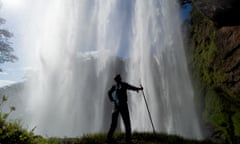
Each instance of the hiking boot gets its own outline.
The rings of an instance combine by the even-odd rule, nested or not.
[[[106,142],[108,144],[117,144],[116,141],[115,141],[112,139],[107,139]]]

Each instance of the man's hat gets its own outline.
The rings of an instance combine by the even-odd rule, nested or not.
[[[117,74],[114,78],[115,81],[120,80],[118,79],[122,79],[121,78],[120,74]]]

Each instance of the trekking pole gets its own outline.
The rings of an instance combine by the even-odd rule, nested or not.
[[[151,114],[149,110],[149,109],[145,95],[143,89],[142,92],[145,102],[147,109],[148,113],[151,123],[153,129],[153,133],[155,133],[155,129],[152,119]],[[140,86],[141,87],[142,87],[141,83]]]

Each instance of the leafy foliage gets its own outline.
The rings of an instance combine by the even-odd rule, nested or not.
[[[235,113],[232,118],[234,128],[234,132],[236,136],[240,137],[240,112],[236,113]]]
[[[204,113],[205,120],[206,120],[214,126],[214,131],[213,135],[212,135],[214,139],[219,141],[223,141],[227,143],[231,143],[232,136],[233,131],[231,121],[231,105],[229,102],[225,101],[225,99],[219,96],[218,93],[214,90],[210,90],[206,92],[205,105],[206,105]],[[226,108],[227,107],[230,109],[226,110]]]
[[[20,121],[15,120],[13,123],[7,121],[8,116],[14,111],[15,111],[15,107],[11,106],[13,107],[10,107],[10,111],[7,113],[0,111],[0,143],[9,144],[50,144],[59,144],[59,141],[56,139],[51,138],[49,139],[45,139],[41,136],[35,136],[33,131],[35,130],[33,129],[30,131],[28,131],[22,127]],[[0,103],[0,108],[6,101],[7,103],[7,98],[6,96],[2,96]]]
[[[18,59],[13,53],[14,50],[11,45],[13,44],[10,42],[10,38],[14,37],[13,36],[13,34],[7,30],[6,30],[2,28],[1,27],[4,23],[5,25],[5,20],[1,18],[0,17],[0,63],[10,62],[14,62]]]

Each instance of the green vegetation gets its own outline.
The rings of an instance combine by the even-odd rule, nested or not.
[[[234,127],[234,132],[236,136],[240,137],[240,112],[236,113],[232,116],[233,125]]]
[[[231,109],[226,109],[227,107],[229,108],[231,107],[230,103],[226,102],[224,98],[220,97],[214,90],[209,90],[206,94],[205,104],[206,104],[205,110],[204,113],[205,120],[206,120],[214,126],[214,135],[215,140],[222,141],[224,141],[228,143],[231,143],[232,135],[233,132],[231,122]]]
[[[8,122],[7,119],[12,112],[15,111],[15,107],[10,107],[10,111],[6,113],[0,111],[0,142],[2,144],[58,144],[60,143],[59,140],[53,138],[45,139],[41,136],[38,136],[34,135],[34,129],[30,131],[28,131],[22,127],[20,121],[15,120],[14,122]],[[6,96],[2,96],[0,100],[0,110],[1,110],[3,104],[7,102],[7,98]]]
[[[10,62],[15,62],[18,58],[13,54],[14,50],[11,45],[13,44],[10,41],[10,40],[13,36],[13,34],[7,30],[2,28],[3,25],[5,24],[6,20],[2,18],[0,18],[0,65],[1,63]],[[1,72],[1,68],[0,70]]]
[[[223,85],[224,81],[227,79],[223,71],[224,69],[216,58],[219,54],[218,48],[216,44],[218,39],[216,37],[218,29],[214,26],[213,22],[203,15],[197,8],[193,7],[191,14],[192,15],[191,28],[191,33],[193,48],[192,64],[194,73],[194,78],[196,82],[198,95],[197,102],[203,101],[203,104],[198,104],[199,109],[203,114],[204,121],[206,122],[207,126],[212,132],[211,137],[216,141],[226,143],[237,143],[240,139],[240,109],[239,105],[237,105],[235,100],[230,98],[234,97],[232,92]]]
[[[216,68],[213,67],[215,55],[216,55],[217,49],[215,42],[216,35],[216,31],[214,25],[210,20],[205,17],[195,8],[194,7],[191,14],[192,16],[192,27],[191,31],[194,49],[193,58],[193,63],[195,71],[197,71],[196,76],[198,78],[208,84],[213,84],[214,81],[219,79],[214,75],[217,73],[219,73]],[[219,76],[219,74],[216,75]]]
[[[163,134],[157,133],[156,134],[150,133],[133,133],[132,138],[132,142],[138,144],[215,144],[209,140],[200,141],[194,140],[185,139],[178,136],[172,135]],[[106,140],[106,134],[101,133],[101,134],[86,135],[81,138],[67,138],[61,139],[61,142],[64,144],[70,144],[74,143],[81,144],[104,144]],[[122,143],[124,143],[124,134],[122,133],[116,133],[114,136],[114,138],[117,142]]]

